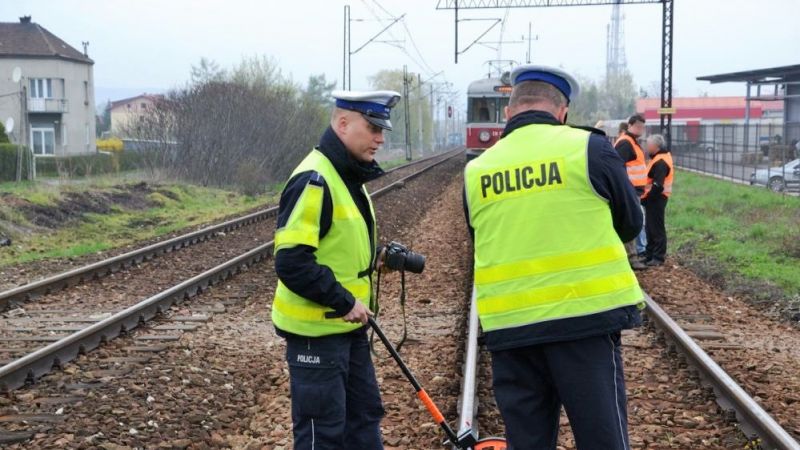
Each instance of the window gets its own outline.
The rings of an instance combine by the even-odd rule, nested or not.
[[[29,81],[29,96],[32,98],[53,98],[52,85],[52,79],[48,78],[31,78]]]
[[[140,106],[142,110],[146,110],[147,108],[147,104],[143,102],[140,105]]]
[[[492,123],[496,123],[496,98],[484,98],[472,98],[469,105],[469,112],[470,122]]]
[[[31,141],[34,154],[38,156],[50,156],[54,155],[55,143],[55,132],[54,128],[31,128]]]
[[[505,107],[507,107],[509,103],[510,97],[503,97],[498,99],[498,118],[500,123],[504,123],[506,122],[505,111]]]
[[[131,105],[130,103],[126,105],[126,106],[129,111],[132,107],[132,103]]]

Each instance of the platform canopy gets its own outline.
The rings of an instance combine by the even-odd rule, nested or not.
[[[722,74],[697,77],[697,80],[704,81],[708,81],[712,83],[733,82],[768,83],[782,83],[792,81],[800,81],[800,64],[793,65],[728,73]]]

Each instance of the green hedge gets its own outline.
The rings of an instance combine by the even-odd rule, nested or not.
[[[66,157],[41,157],[36,159],[36,176],[58,176],[63,175],[69,177],[80,177],[91,175],[105,174],[114,172],[113,158],[109,155],[99,153],[95,154]]]
[[[7,143],[0,143],[0,182],[11,181],[16,181],[17,161],[18,156],[17,153],[18,150],[16,145]],[[27,179],[27,172],[28,164],[26,164],[27,160],[25,160],[22,167],[22,178]],[[30,158],[30,153],[27,148],[23,147],[24,154],[25,158]]]
[[[36,177],[56,177],[60,176],[73,177],[83,177],[89,175],[101,175],[141,169],[150,167],[149,163],[155,158],[147,152],[122,151],[111,154],[101,153],[63,157],[37,157],[36,162]],[[17,145],[0,143],[0,182],[16,180]],[[23,180],[28,178],[27,170],[28,166],[27,161],[23,165]],[[26,157],[30,158],[30,151],[25,147]]]

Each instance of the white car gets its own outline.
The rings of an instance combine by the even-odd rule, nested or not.
[[[769,189],[776,192],[781,192],[791,188],[797,189],[800,184],[800,159],[796,159],[782,166],[774,167],[767,169],[761,169],[757,170],[751,174],[750,185],[764,185]]]

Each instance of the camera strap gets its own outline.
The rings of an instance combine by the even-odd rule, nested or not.
[[[400,269],[401,283],[400,300],[401,312],[403,320],[403,331],[401,339],[395,346],[396,350],[399,351],[406,340],[407,336],[407,321],[405,307],[406,299],[405,276],[405,271]],[[370,304],[370,308],[374,313],[374,318],[377,322],[380,312],[380,305],[379,301],[381,284],[381,271],[377,271],[376,290],[375,296],[371,298]],[[378,358],[379,356],[374,349],[374,329],[371,329],[369,342],[371,353]]]

